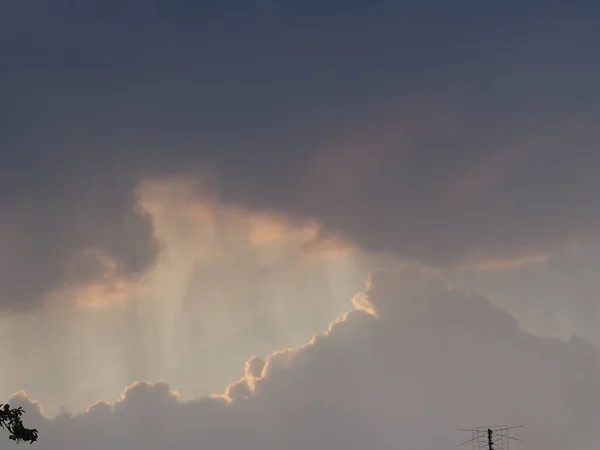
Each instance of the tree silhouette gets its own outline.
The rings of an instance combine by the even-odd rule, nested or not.
[[[12,408],[7,404],[0,404],[0,428],[8,430],[10,434],[9,438],[17,443],[24,442],[28,442],[31,444],[36,441],[38,437],[38,433],[37,429],[28,429],[24,427],[21,417],[25,412],[22,407],[16,408]]]

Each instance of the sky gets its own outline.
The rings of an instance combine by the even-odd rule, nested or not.
[[[491,424],[526,425],[514,433],[531,449],[590,448],[600,389],[600,279],[600,151],[600,62],[600,8],[590,3],[527,0],[498,2],[279,0],[169,0],[0,0],[0,339],[0,401],[24,405],[27,422],[39,427],[42,449],[100,448],[231,448],[428,449],[463,442],[459,429]]]

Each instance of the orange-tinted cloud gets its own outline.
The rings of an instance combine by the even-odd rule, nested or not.
[[[478,270],[510,270],[519,268],[524,266],[540,264],[546,263],[551,257],[547,254],[534,254],[520,257],[503,259],[502,258],[482,259],[463,263],[458,267],[468,268]]]

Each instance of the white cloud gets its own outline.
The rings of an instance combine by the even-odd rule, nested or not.
[[[525,442],[520,448],[542,450],[591,448],[595,435],[595,419],[600,411],[600,354],[580,338],[568,342],[531,336],[522,330],[512,316],[492,306],[486,298],[452,289],[429,273],[410,267],[401,270],[373,272],[366,290],[355,299],[360,308],[332,323],[328,331],[315,336],[307,345],[273,354],[264,361],[258,358],[249,359],[242,379],[228,387],[225,395],[185,402],[165,382],[136,384],[129,387],[115,404],[97,403],[82,414],[43,418],[39,406],[20,393],[10,401],[26,405],[26,424],[40,428],[39,450],[87,448],[93,450],[114,448],[141,449],[282,449],[429,449],[455,446],[462,438],[456,428],[502,423],[526,425],[518,434]]]

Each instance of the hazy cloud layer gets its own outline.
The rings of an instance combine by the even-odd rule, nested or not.
[[[339,449],[427,449],[453,446],[464,438],[455,428],[501,423],[526,425],[517,435],[526,441],[513,447],[547,450],[590,448],[595,438],[595,421],[599,411],[600,354],[581,338],[564,341],[534,337],[522,331],[512,316],[493,307],[486,298],[450,288],[426,272],[410,267],[403,270],[373,272],[365,292],[353,299],[357,308],[332,324],[327,332],[316,336],[305,346],[272,354],[265,361],[255,357],[247,361],[244,378],[228,387],[224,396],[182,402],[166,383],[130,385],[115,404],[97,403],[78,416],[63,415],[50,420],[41,417],[39,407],[23,394],[14,395],[11,402],[26,404],[28,423],[40,427],[40,450],[87,448],[92,450],[119,448],[154,450],[163,448],[190,449],[202,446],[213,449],[248,448],[265,450],[284,448],[297,449],[316,448]]]
[[[596,82],[600,74],[595,48],[600,32],[594,21],[598,7],[561,3],[549,8],[546,2],[460,3],[439,2],[426,6],[416,2],[260,1],[239,2],[139,1],[106,2],[8,1],[0,5],[0,53],[2,57],[0,104],[0,306],[27,308],[42,294],[73,283],[63,269],[74,256],[90,250],[115,263],[117,283],[132,283],[153,264],[158,250],[149,221],[135,212],[134,189],[142,179],[199,170],[213,171],[220,200],[314,219],[370,249],[389,250],[435,264],[477,259],[518,258],[541,253],[567,237],[596,234],[600,216],[595,193],[599,190],[598,105]],[[87,278],[77,275],[76,282],[85,284]]]
[[[597,276],[600,263],[600,246],[598,241],[575,241],[564,246],[545,261],[524,263],[517,267],[491,270],[489,266],[475,271],[470,268],[455,268],[443,271],[445,277],[462,286],[491,295],[495,303],[518,317],[525,328],[539,334],[567,338],[574,334],[579,334],[600,349],[600,331],[597,324],[600,319],[600,305],[599,301],[600,281]]]

